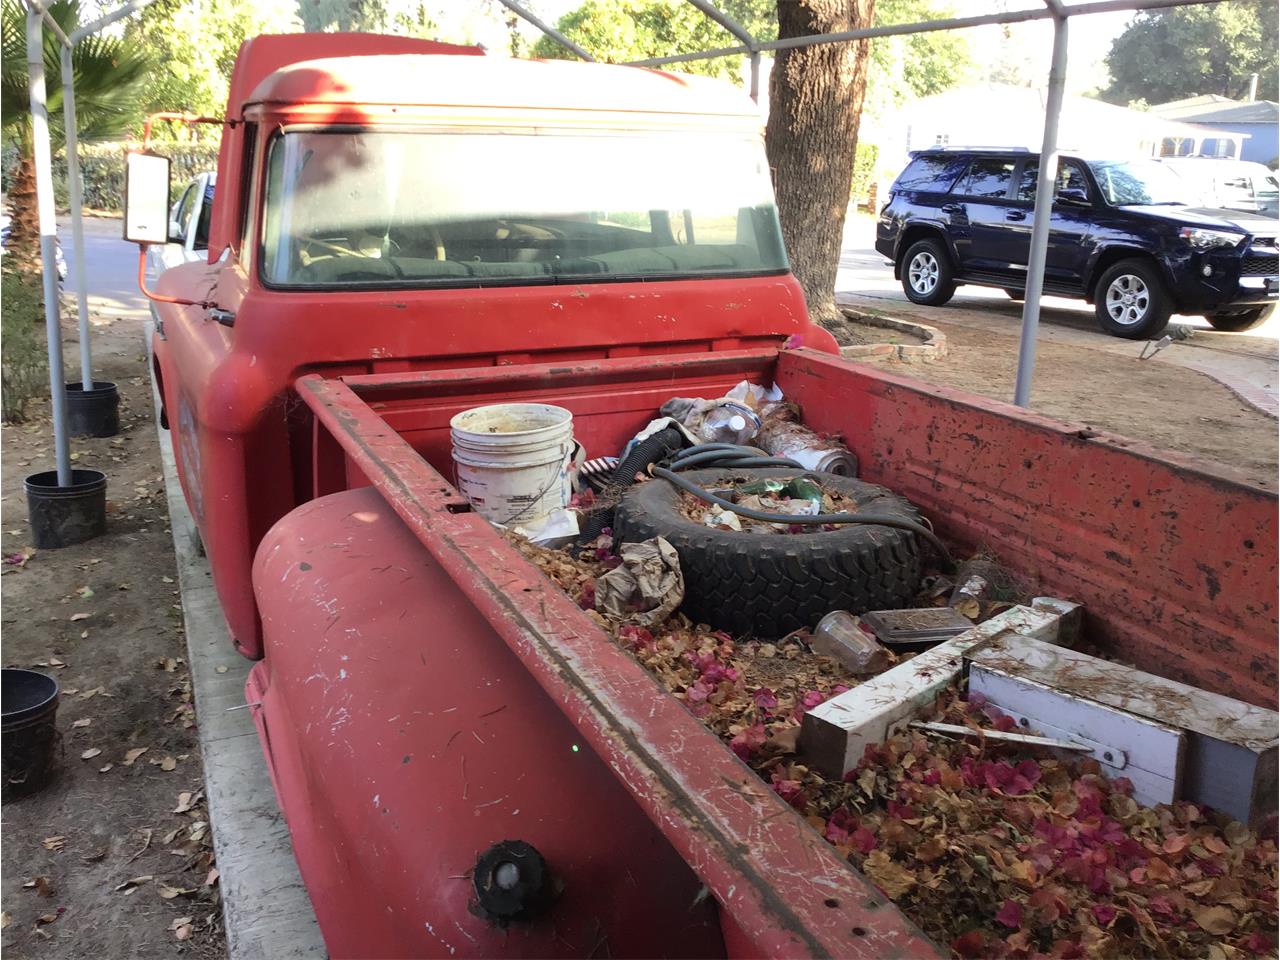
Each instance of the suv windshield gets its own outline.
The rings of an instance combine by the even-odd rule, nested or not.
[[[1090,161],[1089,165],[1105,200],[1114,206],[1160,204],[1192,204],[1196,202],[1195,191],[1164,165],[1154,160],[1136,160],[1132,161]]]
[[[788,269],[761,140],[740,133],[524,131],[514,132],[393,132],[366,130],[309,130],[275,135],[269,153],[261,267],[264,282],[279,286],[469,286],[666,277],[776,273]]]

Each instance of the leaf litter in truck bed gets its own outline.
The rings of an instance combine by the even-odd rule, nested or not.
[[[677,615],[651,629],[609,619],[594,610],[594,580],[619,563],[604,537],[578,554],[539,547],[510,534],[509,540],[743,759],[750,767],[929,935],[961,958],[1089,957],[1234,958],[1275,955],[1277,940],[1277,847],[1275,817],[1259,832],[1186,801],[1149,808],[1135,803],[1127,779],[1107,780],[1094,760],[1062,761],[1037,750],[982,738],[957,740],[908,730],[869,750],[860,765],[842,781],[830,781],[805,765],[795,749],[802,713],[860,682],[834,660],[813,654],[801,634],[772,643],[736,639]],[[967,702],[951,689],[922,717],[982,729],[1009,730],[1013,720],[981,702]]]

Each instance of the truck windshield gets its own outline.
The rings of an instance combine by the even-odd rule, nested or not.
[[[475,286],[778,273],[788,269],[762,143],[741,133],[395,132],[350,129],[286,132],[272,139],[268,161],[261,272],[268,285],[295,287]]]
[[[1136,205],[1169,205],[1192,204],[1196,202],[1195,191],[1165,166],[1154,160],[1130,161],[1090,161],[1089,165],[1107,202],[1113,206]]]

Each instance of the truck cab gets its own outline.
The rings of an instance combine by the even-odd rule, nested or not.
[[[399,38],[338,34],[255,38],[244,45],[233,76],[205,259],[166,270],[156,282],[160,296],[189,303],[159,303],[155,361],[183,487],[199,527],[237,649],[253,659],[262,655],[260,627],[249,581],[252,555],[267,528],[308,496],[315,457],[309,423],[291,394],[295,379],[313,372],[323,377],[740,349],[797,338],[834,353],[834,339],[811,323],[783,247],[764,151],[761,116],[742,91],[705,79],[603,65],[490,59],[477,49]]]

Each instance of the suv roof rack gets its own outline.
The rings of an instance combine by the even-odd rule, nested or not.
[[[924,148],[913,152],[917,153],[938,152],[985,152],[1028,154],[1032,151],[1025,147],[1009,147],[976,145],[972,146],[960,145],[937,145]]]

